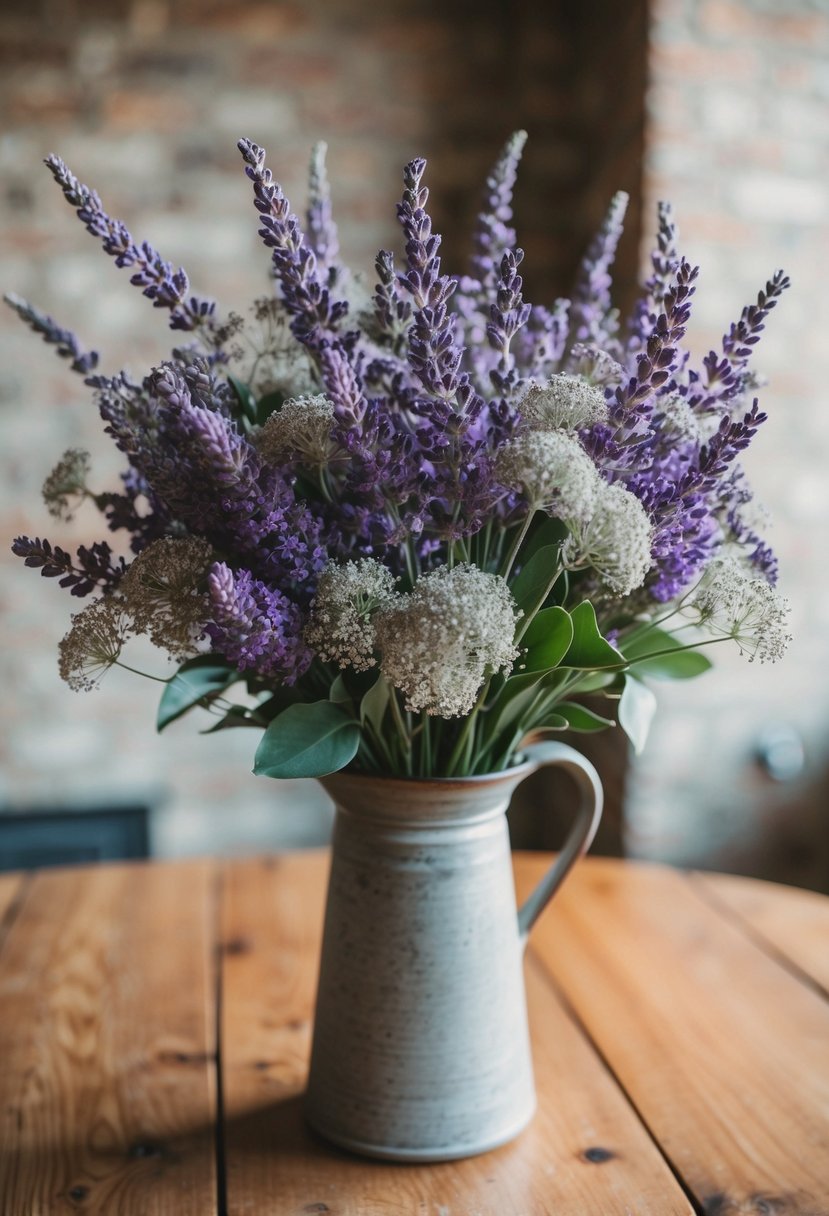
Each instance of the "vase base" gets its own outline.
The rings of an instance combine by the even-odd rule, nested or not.
[[[514,1139],[529,1125],[535,1113],[535,1104],[529,1112],[525,1112],[520,1120],[506,1129],[484,1140],[443,1146],[402,1147],[365,1142],[331,1130],[306,1110],[305,1117],[312,1129],[330,1143],[361,1156],[400,1163],[437,1163],[463,1159],[480,1155],[505,1145]]]

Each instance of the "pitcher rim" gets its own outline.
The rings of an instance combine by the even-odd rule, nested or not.
[[[317,778],[322,782],[339,778],[347,778],[371,782],[394,783],[409,787],[414,785],[427,786],[439,786],[445,788],[467,788],[474,785],[494,785],[501,781],[511,781],[518,777],[527,776],[538,767],[537,762],[531,759],[523,759],[518,763],[504,769],[489,773],[446,777],[431,777],[388,775],[377,773],[369,773],[347,769],[337,770]]]

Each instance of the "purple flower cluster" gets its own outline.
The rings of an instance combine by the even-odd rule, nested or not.
[[[84,352],[74,335],[15,296],[7,299],[25,321],[86,377],[108,431],[128,462],[121,492],[94,496],[112,531],[127,533],[133,554],[162,537],[198,537],[209,544],[215,560],[203,590],[210,615],[203,628],[213,650],[243,671],[292,683],[313,659],[302,637],[318,577],[329,561],[370,555],[408,582],[449,560],[469,560],[482,531],[506,533],[521,515],[522,495],[497,481],[498,453],[524,427],[520,404],[531,387],[573,376],[604,395],[607,411],[577,437],[605,481],[636,495],[653,530],[652,566],[642,594],[662,603],[682,594],[726,541],[737,546],[770,583],[777,577],[775,559],[750,520],[751,493],[738,460],[764,418],[754,398],[750,356],[789,279],[778,272],[698,368],[683,347],[698,271],[680,256],[670,208],[661,204],[651,272],[630,318],[622,324],[611,300],[611,270],[628,198],[618,193],[581,265],[571,298],[535,305],[524,300],[511,198],[526,134],[520,132],[508,141],[487,180],[467,275],[445,274],[423,184],[425,161],[416,158],[406,166],[397,214],[403,236],[404,260],[385,250],[377,254],[374,294],[359,311],[351,302],[354,286],[340,260],[322,144],[312,154],[307,222],[301,223],[266,164],[265,150],[248,139],[238,145],[253,192],[261,237],[271,256],[277,308],[299,359],[290,426],[302,429],[301,401],[316,400],[314,418],[331,418],[331,434],[304,449],[323,451],[322,464],[272,463],[256,445],[263,427],[279,411],[285,392],[229,373],[231,359],[212,303],[191,294],[188,277],[106,213],[99,198],[54,155],[45,162],[82,222],[157,308],[169,310],[171,327],[193,337],[142,380],[94,374],[98,355]],[[127,565],[103,542],[72,556],[48,542],[20,537],[14,551],[76,594],[113,593]]]
[[[252,576],[250,571],[243,569],[235,573],[224,562],[214,564],[208,577],[208,590],[213,614],[205,629],[216,650],[237,667],[239,671],[252,671],[264,677],[277,677],[287,684],[293,684],[307,669],[312,657],[310,650],[302,642],[302,620],[299,608],[284,595]]]

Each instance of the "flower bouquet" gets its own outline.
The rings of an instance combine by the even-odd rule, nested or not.
[[[631,319],[622,324],[611,303],[609,274],[627,200],[620,193],[582,263],[572,297],[546,306],[525,303],[510,204],[524,134],[509,140],[487,181],[468,275],[445,274],[429,217],[422,159],[407,164],[398,215],[405,244],[404,262],[381,250],[372,295],[340,263],[321,146],[313,152],[307,224],[301,226],[254,142],[239,143],[272,266],[274,290],[254,302],[250,316],[218,317],[213,303],[190,294],[188,277],[130,234],[56,156],[46,161],[72,208],[157,308],[166,309],[182,343],[145,378],[103,374],[72,333],[15,296],[10,305],[83,376],[127,465],[117,492],[92,490],[86,453],[68,451],[43,486],[48,507],[60,519],[89,498],[129,541],[128,554],[100,541],[73,554],[46,540],[18,537],[14,552],[79,597],[93,596],[60,644],[60,673],[74,689],[93,688],[135,634],[145,634],[180,665],[163,683],[158,728],[201,706],[215,718],[209,730],[250,727],[260,734],[254,772],[276,778],[319,776],[338,805],[306,1111],[318,1131],[352,1150],[409,1161],[440,1160],[482,1151],[513,1137],[533,1114],[534,1096],[521,971],[522,950],[534,921],[589,841],[601,808],[601,787],[592,766],[555,735],[619,725],[641,748],[655,706],[647,677],[687,678],[710,667],[702,648],[731,638],[750,659],[777,659],[787,642],[787,607],[775,589],[776,561],[756,530],[740,456],[762,422],[748,359],[788,280],[778,272],[698,369],[681,346],[698,272],[678,253],[670,210],[663,205],[651,270]],[[579,784],[583,800],[564,850],[516,916],[505,811],[516,784],[545,764],[561,764]]]
[[[609,275],[627,200],[619,193],[582,263],[572,296],[547,306],[525,303],[510,202],[525,134],[511,137],[487,180],[467,275],[445,274],[428,212],[423,160],[408,163],[397,213],[406,247],[402,266],[381,250],[372,294],[340,263],[322,144],[312,154],[307,220],[303,228],[253,142],[238,143],[272,266],[273,290],[254,302],[249,316],[218,317],[214,302],[192,295],[187,276],[127,231],[55,155],[45,162],[78,217],[157,308],[166,309],[181,344],[144,378],[102,374],[74,335],[15,295],[5,299],[84,379],[127,466],[117,492],[90,489],[88,454],[68,450],[43,486],[47,506],[60,519],[88,498],[129,542],[117,555],[105,540],[71,553],[44,539],[17,538],[13,551],[78,597],[93,596],[60,644],[60,674],[75,689],[91,688],[120,657],[129,636],[144,633],[181,665],[164,682],[159,729],[199,705],[216,718],[210,730],[249,727],[261,733],[254,771],[274,777],[317,776],[341,769],[398,776],[445,777],[497,772],[514,764],[529,733],[600,730],[617,722],[641,748],[655,703],[644,678],[694,677],[710,665],[703,648],[731,638],[749,658],[776,659],[787,645],[786,605],[775,590],[776,560],[757,532],[751,490],[738,460],[763,420],[749,357],[788,280],[778,272],[698,368],[682,346],[698,272],[678,252],[670,208],[662,204],[651,271],[631,317],[623,324],[611,303]]]

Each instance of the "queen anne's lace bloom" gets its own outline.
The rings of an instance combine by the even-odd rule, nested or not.
[[[594,513],[586,525],[577,527],[565,543],[562,559],[569,568],[592,567],[609,591],[619,596],[627,595],[642,584],[652,564],[651,548],[653,528],[640,501],[621,485],[601,482],[596,498]]]
[[[330,564],[320,577],[316,596],[311,609],[310,621],[305,632],[305,640],[323,661],[336,663],[342,668],[350,666],[361,672],[376,665],[374,617],[380,607],[389,603],[394,595],[395,579],[391,572],[375,559],[366,558],[340,565]]]
[[[735,639],[742,653],[748,655],[750,661],[773,662],[783,657],[791,638],[789,627],[790,604],[788,600],[782,596],[765,579],[753,577],[736,558],[723,556],[711,562],[688,605],[698,612],[700,621],[710,632]]]
[[[542,509],[550,515],[561,520],[571,528],[586,524],[593,516],[597,494],[602,484],[597,469],[576,438],[562,431],[532,431],[520,435],[502,447],[496,459],[496,476],[505,486],[522,491],[533,508]]]
[[[87,494],[86,480],[90,470],[90,454],[82,449],[70,449],[65,451],[61,459],[43,483],[42,496],[50,514],[55,518],[70,521],[73,517],[75,509]]]
[[[175,659],[183,659],[195,651],[198,640],[203,636],[205,622],[209,615],[206,581],[213,554],[212,547],[204,540],[196,537],[178,538],[167,537],[155,541],[139,554],[130,566],[119,587],[126,611],[131,615],[135,632],[148,634],[154,644],[168,651]]]
[[[607,420],[607,407],[603,391],[589,383],[583,377],[564,374],[553,374],[544,384],[532,383],[518,404],[518,409],[525,423],[537,431],[561,430],[576,431]]]
[[[269,416],[256,441],[260,455],[269,463],[279,465],[295,459],[308,467],[319,467],[327,464],[335,453],[337,447],[331,436],[334,419],[334,404],[323,394],[301,396],[285,401],[281,408]]]
[[[132,630],[131,621],[118,597],[112,596],[96,600],[71,617],[72,626],[59,644],[59,674],[73,691],[86,691],[96,687],[106,672],[118,661],[124,644]]]
[[[497,671],[508,672],[520,652],[514,643],[515,624],[520,615],[504,578],[483,572],[469,563],[450,568],[444,566],[420,578],[410,595],[401,596],[378,613],[375,626],[383,674],[404,694],[406,710],[449,718],[469,713],[487,676]]]

